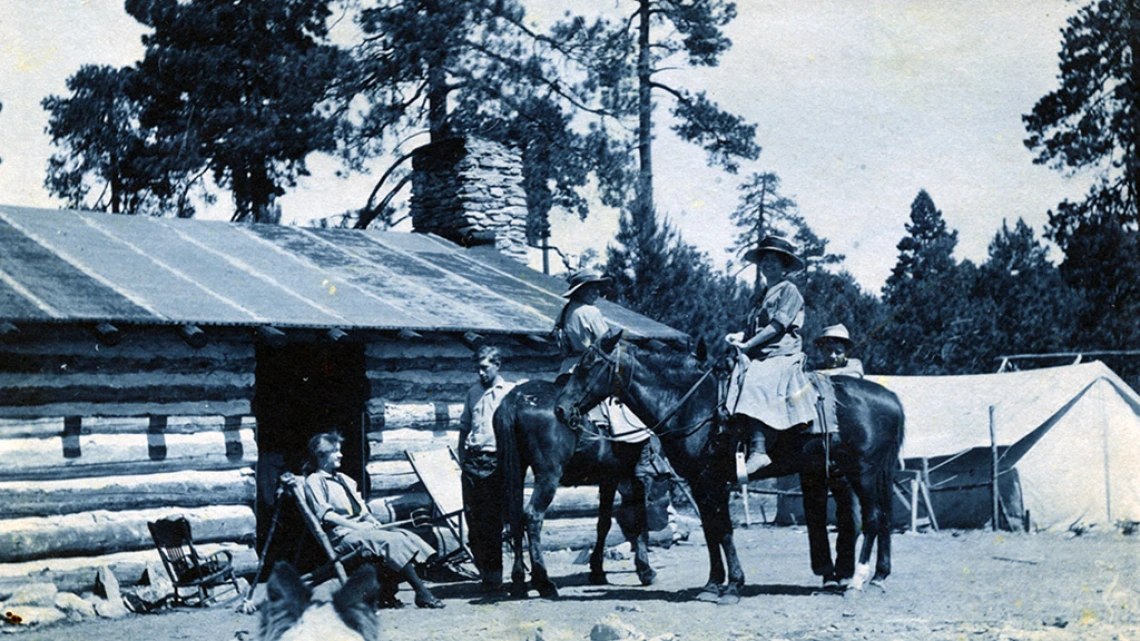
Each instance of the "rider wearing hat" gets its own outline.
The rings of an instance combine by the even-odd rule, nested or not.
[[[563,309],[555,329],[564,353],[560,376],[570,372],[580,356],[595,342],[609,331],[609,325],[595,303],[600,298],[603,288],[612,280],[594,268],[584,268],[569,274],[568,281],[569,286],[563,297],[570,299]],[[630,443],[642,443],[650,437],[650,431],[629,410],[612,398],[608,398],[588,413],[587,418],[597,424],[608,426],[615,441]]]
[[[853,346],[853,342],[846,327],[842,323],[823,328],[821,335],[815,339],[814,343],[823,356],[823,368],[818,372],[827,375],[844,375],[862,378],[864,374],[861,360],[849,358],[848,354]]]
[[[739,356],[726,401],[732,426],[749,442],[749,454],[744,466],[749,476],[772,464],[768,450],[779,431],[804,427],[815,419],[815,394],[803,370],[804,356],[800,331],[804,321],[804,300],[798,289],[787,277],[806,266],[792,243],[780,237],[768,236],[760,241],[756,247],[745,254],[744,259],[757,264],[763,277],[764,287],[762,300],[748,313],[746,331],[726,336],[726,341],[738,349]]]

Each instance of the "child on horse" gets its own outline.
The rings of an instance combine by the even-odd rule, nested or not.
[[[749,313],[745,332],[727,335],[725,341],[738,349],[738,356],[729,387],[726,405],[730,416],[730,427],[748,443],[749,452],[745,465],[749,477],[772,464],[768,452],[779,431],[805,427],[815,419],[815,394],[803,370],[804,354],[800,330],[804,321],[804,300],[798,289],[787,277],[806,266],[792,243],[783,238],[767,236],[743,258],[758,265],[765,287],[762,299]]]

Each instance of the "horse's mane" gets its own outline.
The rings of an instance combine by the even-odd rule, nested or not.
[[[702,363],[690,353],[684,351],[674,350],[657,351],[644,348],[631,343],[627,343],[629,351],[644,366],[662,374],[661,379],[673,386],[687,388],[705,369]]]

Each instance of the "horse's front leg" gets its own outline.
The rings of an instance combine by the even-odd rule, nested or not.
[[[608,583],[604,568],[604,553],[606,546],[606,540],[612,526],[613,508],[615,496],[617,489],[617,482],[606,479],[599,486],[599,508],[596,543],[590,558],[589,582],[594,585],[603,585]]]
[[[541,546],[541,534],[545,513],[552,501],[559,482],[559,476],[545,474],[541,476],[536,475],[534,489],[529,502],[524,511],[524,518],[529,544],[530,557],[532,562],[531,583],[541,596],[551,598],[558,596],[557,588],[550,580],[544,561]]]
[[[631,542],[634,549],[636,573],[642,585],[651,585],[656,580],[656,573],[649,564],[648,553],[648,542],[647,487],[645,478],[635,476],[632,481],[632,491],[635,539]]]
[[[828,488],[824,476],[819,473],[801,473],[799,477],[802,491],[806,526],[807,526],[812,570],[815,575],[823,577],[823,587],[839,587],[839,582],[832,559],[832,552],[827,529],[827,510]]]

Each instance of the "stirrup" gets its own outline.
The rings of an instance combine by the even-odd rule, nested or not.
[[[746,485],[749,480],[746,465],[746,457],[743,450],[737,450],[735,456],[735,470],[737,482],[738,485]]]

